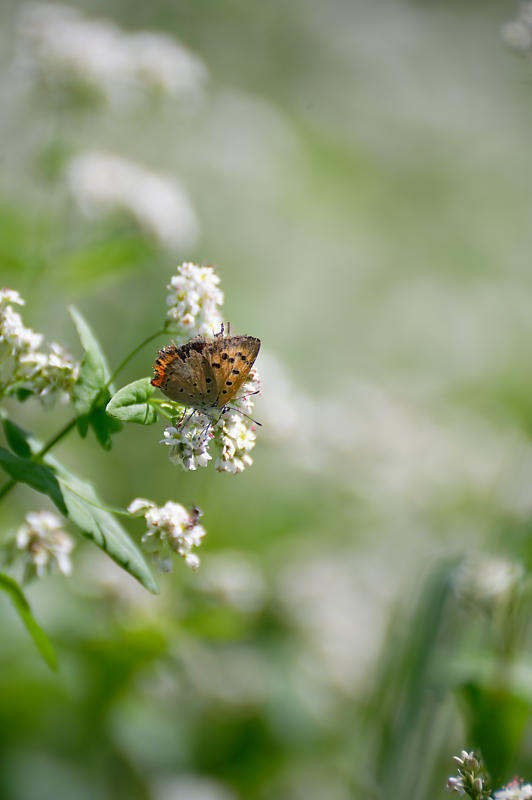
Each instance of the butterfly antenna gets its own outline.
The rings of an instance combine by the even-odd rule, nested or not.
[[[254,419],[246,413],[239,409],[235,407],[231,406],[226,406],[223,411],[222,413],[225,413],[229,411],[234,411],[240,414],[241,414],[252,422],[260,427],[262,427],[262,423],[261,423]]]

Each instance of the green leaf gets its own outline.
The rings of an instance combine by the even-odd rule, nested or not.
[[[158,593],[158,586],[141,552],[113,514],[104,508],[92,485],[88,481],[83,481],[50,456],[45,456],[46,461],[52,464],[57,475],[68,516],[80,529],[83,534],[103,550],[151,592]]]
[[[8,418],[4,418],[2,423],[7,442],[14,453],[22,458],[29,458],[32,453],[25,431],[15,424]]]
[[[148,425],[157,421],[157,415],[155,409],[149,405],[148,401],[155,391],[155,387],[152,386],[150,378],[144,378],[133,382],[121,388],[112,398],[107,405],[106,410],[109,415],[119,420]]]
[[[81,341],[85,354],[81,363],[79,377],[74,388],[74,404],[79,416],[88,415],[101,391],[106,391],[106,384],[110,375],[108,366],[102,350],[86,321],[75,307],[71,306],[69,310]]]
[[[57,659],[52,644],[33,616],[28,602],[18,583],[12,578],[6,574],[0,573],[0,589],[9,595],[14,606],[44,660],[52,670],[57,671]]]
[[[492,685],[485,685],[471,680],[458,689],[464,712],[468,741],[481,751],[487,769],[494,778],[510,775],[515,768],[516,759],[526,726],[529,722],[531,709],[529,701],[508,687],[500,685],[494,680]]]
[[[97,545],[150,591],[158,593],[158,586],[141,552],[111,512],[101,507],[102,503],[91,484],[82,480],[68,470],[49,453],[43,459],[44,465],[27,462],[37,467],[41,466],[52,475],[58,488],[62,503],[61,512],[78,526],[83,534]],[[26,442],[34,455],[42,449],[42,443],[11,421],[10,424],[18,437]],[[3,451],[15,459],[8,451]]]
[[[111,435],[121,429],[117,422],[106,416],[105,408],[111,396],[111,392],[107,385],[110,373],[103,351],[87,323],[77,309],[70,307],[70,312],[77,329],[85,354],[80,367],[80,374],[74,388],[74,402],[78,415],[78,430],[81,436],[85,437],[90,426],[93,430],[99,443],[108,451],[111,447]]]
[[[88,418],[91,427],[97,439],[104,449],[108,450],[112,447],[111,435],[121,430],[123,426],[118,420],[114,419],[106,413],[106,403],[109,397],[107,392],[106,397],[102,405],[96,405],[91,412]]]
[[[40,492],[48,495],[63,515],[67,511],[59,483],[56,476],[50,467],[13,454],[4,448],[0,448],[0,465],[10,477],[19,482],[23,482]]]

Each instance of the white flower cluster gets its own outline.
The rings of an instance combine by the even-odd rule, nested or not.
[[[19,18],[18,67],[23,69],[33,83],[43,83],[47,86],[90,90],[96,96],[110,105],[130,100],[152,91],[169,96],[199,94],[208,74],[203,63],[172,37],[148,32],[128,34],[108,20],[103,19],[89,20],[71,6],[49,3],[30,3],[23,6]]]
[[[129,214],[137,223],[163,246],[171,249],[192,246],[197,239],[199,227],[196,213],[186,192],[177,180],[164,177],[121,157],[97,151],[89,151],[73,157],[68,163],[66,169],[66,179],[68,188],[81,213],[88,217],[97,217],[114,210],[122,210]]]
[[[79,372],[79,364],[57,343],[50,343],[48,354],[39,350],[43,342],[43,336],[24,326],[20,313],[13,310],[12,304],[24,305],[24,301],[16,291],[9,289],[0,289],[0,356],[3,350],[0,390],[3,394],[15,394],[22,390],[38,396],[43,402],[48,404],[54,400],[59,392],[71,393]]]
[[[188,413],[188,418],[176,426],[171,425],[166,427],[163,434],[163,439],[159,442],[169,447],[169,458],[172,463],[181,465],[185,471],[192,471],[207,465],[212,458],[209,452],[209,448],[212,432],[209,427],[210,422],[208,418],[199,412],[192,414]]]
[[[25,517],[26,523],[19,528],[16,535],[16,546],[18,550],[24,551],[30,571],[38,576],[42,577],[56,566],[63,575],[70,575],[72,567],[69,555],[73,548],[73,542],[70,536],[63,529],[61,520],[56,514],[45,511],[39,512],[29,512]]]
[[[179,266],[177,272],[171,279],[167,287],[169,293],[167,297],[167,323],[168,329],[175,333],[178,345],[184,343],[195,335],[202,335],[212,338],[216,330],[220,328],[222,322],[221,309],[224,299],[223,293],[218,286],[220,279],[212,267],[186,262]]]
[[[489,779],[480,760],[473,751],[462,750],[459,756],[452,756],[458,767],[458,775],[447,778],[447,788],[461,795],[467,794],[473,800],[487,800],[489,791]]]
[[[494,800],[532,800],[532,784],[528,783],[526,784],[522,783],[519,779],[515,778],[508,785],[497,791],[493,795]]]
[[[249,395],[258,392],[259,381],[257,372],[254,368],[250,373],[250,379],[242,386],[243,397],[231,402],[228,408],[214,421],[200,411],[185,411],[183,421],[166,427],[161,442],[170,448],[169,457],[172,462],[180,465],[187,471],[207,466],[208,462],[212,460],[211,449],[215,452],[214,464],[217,471],[237,474],[253,463],[250,453],[255,444],[256,438],[253,421],[239,415],[237,408],[248,413],[254,407]]]
[[[205,533],[204,528],[197,523],[201,515],[200,510],[195,508],[190,512],[180,504],[169,501],[163,506],[159,507],[151,501],[141,498],[137,498],[130,503],[127,510],[132,516],[144,516],[148,529],[142,539],[143,548],[151,554],[154,561],[161,571],[170,571],[172,566],[171,556],[174,551],[183,557],[187,566],[197,570],[200,562],[198,556],[191,549],[199,546]]]
[[[519,3],[519,10],[517,16],[503,25],[501,29],[501,36],[504,43],[511,49],[518,53],[525,55],[532,52],[532,2],[528,1]]]

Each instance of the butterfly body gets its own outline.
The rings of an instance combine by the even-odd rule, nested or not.
[[[249,336],[223,336],[223,329],[211,342],[199,336],[179,347],[174,344],[161,348],[154,364],[154,377],[151,383],[160,389],[168,397],[184,406],[191,407],[208,415],[221,410],[236,394],[246,380],[258,354],[260,346],[260,339]]]

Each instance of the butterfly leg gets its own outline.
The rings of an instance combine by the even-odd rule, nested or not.
[[[178,428],[180,428],[185,427],[185,426],[192,418],[196,413],[196,409],[193,409],[190,414],[187,416],[185,411],[184,413],[180,420],[178,424]]]

